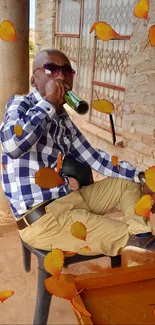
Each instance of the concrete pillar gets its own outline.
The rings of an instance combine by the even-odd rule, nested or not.
[[[35,10],[35,53],[37,53],[42,50],[48,48],[54,48],[55,46],[55,40],[56,20],[56,0],[36,0],[35,5],[36,9]]]
[[[0,39],[0,124],[2,120],[4,113],[5,105],[7,102],[9,97],[14,94],[27,94],[29,91],[29,0],[0,0],[0,24],[4,20],[10,20],[14,25],[16,30],[18,42],[17,43],[11,42],[5,42]],[[0,235],[1,233],[1,225],[11,224],[13,220],[10,208],[6,198],[5,197],[0,184]]]

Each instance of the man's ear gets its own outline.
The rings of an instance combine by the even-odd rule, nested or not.
[[[31,79],[31,85],[32,87],[36,87],[36,85],[34,76],[32,76]]]

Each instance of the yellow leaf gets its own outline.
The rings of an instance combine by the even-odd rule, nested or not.
[[[71,225],[71,232],[73,236],[77,238],[82,240],[86,240],[87,233],[85,225],[82,223],[77,221]]]
[[[22,126],[17,124],[17,125],[14,126],[14,133],[15,133],[17,137],[19,137],[23,134],[23,130]]]
[[[74,281],[75,277],[76,276],[68,274],[66,275],[60,275],[59,279],[53,276],[45,280],[45,285],[46,289],[49,293],[61,298],[69,300],[72,300],[75,295],[77,292],[76,285]]]
[[[2,302],[3,304],[3,302],[14,294],[14,291],[12,290],[3,290],[5,291],[0,291],[0,302]]]
[[[149,33],[149,37],[150,43],[152,47],[155,47],[155,25],[154,25],[150,28]]]
[[[52,188],[65,184],[65,181],[60,176],[57,172],[52,169],[47,167],[48,168],[40,168],[35,174],[35,183],[42,188],[48,188],[46,189]]]
[[[90,252],[92,250],[87,246],[83,247],[80,249],[82,252]]]
[[[84,308],[86,307],[81,306],[76,302],[75,301],[73,298],[71,302],[75,309],[82,314],[88,317],[91,317],[91,314]]]
[[[107,41],[114,38],[119,36],[119,34],[118,34],[114,31],[110,25],[105,22],[101,21],[97,22],[95,22],[92,26],[90,30],[90,34],[91,33],[95,30],[96,30],[96,34],[98,38],[104,41]]]
[[[134,15],[139,18],[143,18],[147,20],[148,18],[149,5],[149,1],[147,0],[142,0],[137,3],[139,4],[136,4],[134,11]]]
[[[102,99],[100,100],[96,100],[92,103],[94,104],[92,105],[94,109],[100,112],[107,114],[111,114],[114,110],[114,105],[110,102],[108,100]]]
[[[155,192],[155,166],[151,166],[153,167],[149,167],[145,172],[145,180],[146,184],[149,188],[151,191]]]
[[[0,25],[0,37],[3,41],[8,42],[17,42],[17,40],[15,28],[12,22],[8,20],[3,21]]]
[[[56,277],[60,275],[64,262],[64,256],[63,252],[59,249],[55,249],[51,251],[53,252],[49,252],[44,259],[44,267],[46,271]]]
[[[147,195],[142,196],[138,201],[135,206],[135,212],[137,215],[149,218],[150,217],[150,213],[152,205],[152,199],[151,195],[147,194]]]

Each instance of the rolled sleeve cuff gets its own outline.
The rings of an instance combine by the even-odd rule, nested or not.
[[[140,180],[138,176],[139,174],[140,173],[144,171],[137,169],[135,171],[134,178],[135,179],[133,179],[135,183],[139,183],[140,185]]]
[[[50,119],[54,117],[56,113],[56,111],[54,107],[49,101],[45,100],[41,100],[37,103],[37,107],[44,111],[49,117]]]

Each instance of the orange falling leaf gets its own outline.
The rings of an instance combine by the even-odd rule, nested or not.
[[[148,186],[151,191],[155,192],[155,166],[151,166],[153,167],[149,167],[145,172],[145,182],[147,186]]]
[[[149,1],[147,0],[140,0],[136,5],[134,9],[134,15],[139,18],[142,18],[147,20],[148,18],[149,5]]]
[[[105,22],[101,21],[97,22],[96,22],[91,26],[89,34],[90,33],[92,33],[95,29],[96,31],[96,36],[100,39],[104,41],[108,41],[119,36],[119,34],[114,31],[110,25]]]
[[[57,165],[56,170],[58,174],[60,170],[62,165],[62,154],[59,152],[57,159]]]
[[[1,163],[2,166],[5,171],[6,169],[5,164],[3,163]]]
[[[90,252],[92,250],[87,246],[86,246],[79,249],[83,252]]]
[[[17,124],[17,125],[14,126],[14,133],[15,133],[17,137],[19,137],[23,134],[23,130],[22,126]]]
[[[14,294],[14,291],[12,290],[3,290],[5,291],[0,291],[0,302],[2,302],[3,304],[3,302]]]
[[[114,110],[114,105],[110,102],[108,100],[102,99],[100,100],[96,100],[94,101],[92,106],[93,106],[94,109],[102,113],[109,114],[111,114]]]
[[[154,25],[150,28],[149,33],[149,40],[152,47],[154,47],[155,45],[155,25]]]
[[[71,232],[73,236],[77,238],[85,241],[86,239],[87,233],[85,225],[82,223],[77,221],[71,225]]]
[[[118,157],[114,155],[111,157],[111,158],[113,166],[117,166],[119,172],[120,169],[120,166],[118,164]]]
[[[14,26],[12,22],[8,20],[3,21],[0,25],[0,37],[3,41],[8,42],[17,42],[17,40],[16,31]]]
[[[48,168],[40,168],[35,174],[35,183],[42,188],[48,188],[46,189],[52,188],[65,184],[65,182],[62,177],[60,177],[58,173],[52,169],[47,167]]]
[[[55,249],[51,251],[53,252],[49,252],[44,259],[44,267],[47,272],[56,277],[58,277],[60,274],[61,273],[64,262],[64,256],[63,252],[59,249]]]
[[[152,312],[153,316],[155,316],[155,310],[154,308]]]
[[[73,307],[79,312],[84,315],[88,317],[91,317],[91,315],[86,309],[86,308],[78,304],[74,299],[74,297],[71,302]]]
[[[76,285],[74,281],[75,280],[75,276],[70,274],[65,274],[67,275],[60,275],[59,279],[53,276],[45,280],[45,285],[46,289],[49,293],[61,298],[69,300],[72,300],[77,292]]]
[[[67,252],[63,252],[65,257],[69,257],[79,254],[76,252],[65,251]]]
[[[150,218],[150,214],[152,205],[152,199],[151,195],[147,194],[147,195],[142,196],[138,201],[135,206],[135,212],[137,215],[145,217]]]

